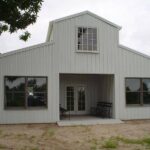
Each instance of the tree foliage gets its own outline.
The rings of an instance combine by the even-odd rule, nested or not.
[[[30,25],[36,22],[36,20],[38,16],[38,12],[39,12],[42,5],[43,0],[0,0],[0,35],[4,32],[9,31],[7,32],[13,33],[18,31],[19,30],[24,30]],[[20,35],[20,39],[25,41],[30,37],[30,33],[27,31],[25,31],[24,34]]]

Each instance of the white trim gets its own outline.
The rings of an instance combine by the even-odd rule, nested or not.
[[[53,21],[49,22],[48,32],[47,33],[46,42],[50,42],[50,38],[52,33],[53,27]]]
[[[118,47],[123,48],[121,49],[127,50],[131,52],[144,57],[150,59],[150,56],[147,55],[137,51],[137,50],[132,49],[123,45],[119,44]]]
[[[20,49],[9,52],[1,54],[0,57],[1,58],[5,57],[16,54],[17,53],[19,53],[31,50],[41,47],[49,45],[53,45],[53,43],[48,42],[44,42],[46,43],[43,43],[31,46]]]

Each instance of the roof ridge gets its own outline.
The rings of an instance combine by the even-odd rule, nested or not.
[[[114,27],[119,29],[119,31],[122,27],[104,18],[99,16],[99,15],[96,14],[90,11],[86,10],[87,11],[84,11],[70,15],[59,18],[51,21],[49,22],[57,22],[72,18],[77,17],[81,15],[88,14],[106,23]]]

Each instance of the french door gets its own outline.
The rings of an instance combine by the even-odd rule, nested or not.
[[[70,86],[66,86],[66,106],[67,110],[71,112],[71,114],[85,114],[86,112],[86,90],[85,86],[81,85],[68,85]]]

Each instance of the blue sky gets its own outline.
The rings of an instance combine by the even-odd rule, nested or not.
[[[49,21],[62,17],[83,11],[88,10],[118,25],[122,26],[122,30],[120,32],[120,43],[124,45],[137,50],[146,54],[150,55],[150,0],[44,0],[41,11],[39,12],[39,16],[36,23],[32,25],[27,28],[32,34],[31,38],[26,42],[20,41],[18,37],[23,32],[21,31],[13,34],[5,33],[0,36],[0,52],[3,53],[36,44],[40,43],[45,42],[48,26]]]

